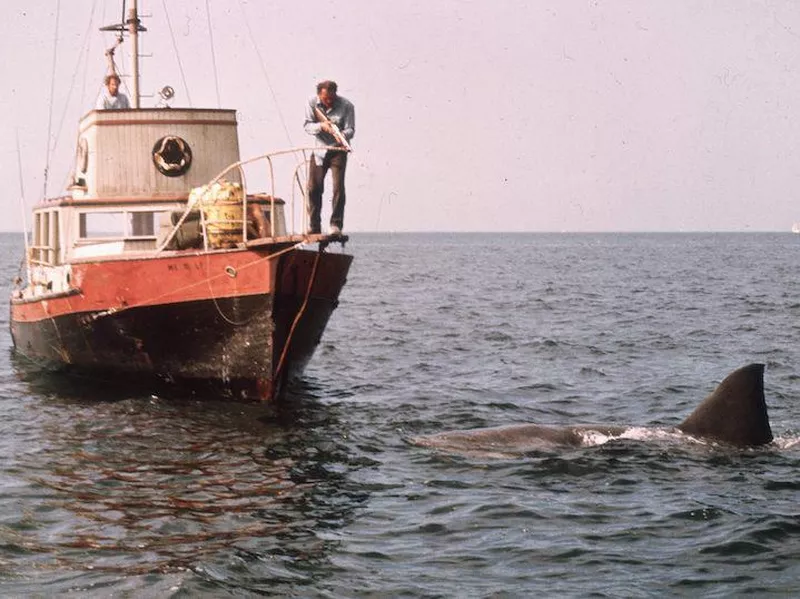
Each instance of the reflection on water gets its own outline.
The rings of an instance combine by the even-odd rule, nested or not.
[[[31,400],[25,436],[32,444],[18,454],[4,472],[25,487],[26,510],[3,517],[4,559],[9,562],[36,562],[38,567],[85,569],[128,574],[196,570],[235,555],[242,561],[269,562],[268,572],[259,571],[258,580],[303,576],[303,570],[313,563],[315,576],[323,574],[331,543],[318,537],[318,531],[344,526],[367,495],[350,488],[349,473],[364,464],[348,457],[334,409],[315,403],[308,388],[280,407],[234,404],[219,401],[135,396],[111,385],[20,370]]]

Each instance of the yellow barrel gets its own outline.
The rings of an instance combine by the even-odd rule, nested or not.
[[[208,244],[210,248],[221,248],[234,247],[243,240],[243,191],[240,184],[222,180],[211,185],[193,189],[190,196],[190,203],[199,203],[203,213]]]
[[[243,240],[243,213],[242,202],[238,200],[217,200],[212,204],[203,205],[203,209],[209,248],[221,248],[234,247]]]

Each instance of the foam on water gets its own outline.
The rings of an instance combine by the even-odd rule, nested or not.
[[[580,431],[583,446],[588,447],[603,445],[616,440],[629,440],[643,442],[670,443],[691,443],[706,444],[707,441],[695,438],[685,434],[676,429],[654,428],[637,426],[633,426],[626,429],[618,435],[609,435],[591,429]]]
[[[777,447],[782,450],[787,450],[800,448],[800,436],[777,436],[773,441],[773,445]]]

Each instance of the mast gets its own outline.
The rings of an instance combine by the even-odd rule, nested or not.
[[[132,5],[129,12],[127,23],[132,42],[132,62],[133,70],[132,91],[133,109],[140,109],[139,78],[139,42],[138,37],[140,22],[138,16],[137,0],[132,0]]]
[[[110,32],[118,32],[118,37],[116,43],[106,51],[108,62],[108,74],[115,74],[119,76],[116,70],[113,58],[115,50],[123,43],[123,34],[127,31],[131,37],[132,45],[131,53],[132,57],[132,106],[135,110],[140,108],[140,93],[139,46],[138,33],[148,31],[141,24],[138,13],[138,0],[132,0],[132,6],[128,12],[127,18],[125,18],[125,1],[123,0],[123,23],[101,27],[99,31]]]

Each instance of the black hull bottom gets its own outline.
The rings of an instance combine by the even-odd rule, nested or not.
[[[38,393],[63,397],[78,397],[104,401],[138,397],[156,396],[160,398],[177,400],[196,399],[206,401],[242,401],[251,402],[265,400],[258,385],[249,380],[192,379],[160,375],[150,372],[131,373],[107,368],[88,368],[73,365],[35,361],[16,351],[12,357],[17,375]]]
[[[114,313],[104,312],[71,314],[31,323],[12,320],[11,329],[16,350],[37,365],[76,373],[105,380],[116,377],[176,385],[208,393],[220,393],[235,398],[262,399],[275,397],[287,379],[299,375],[312,356],[336,303],[330,300],[311,298],[296,326],[289,347],[285,350],[288,333],[302,304],[299,298],[290,296],[275,298],[270,294],[244,297],[206,300],[126,309]]]

